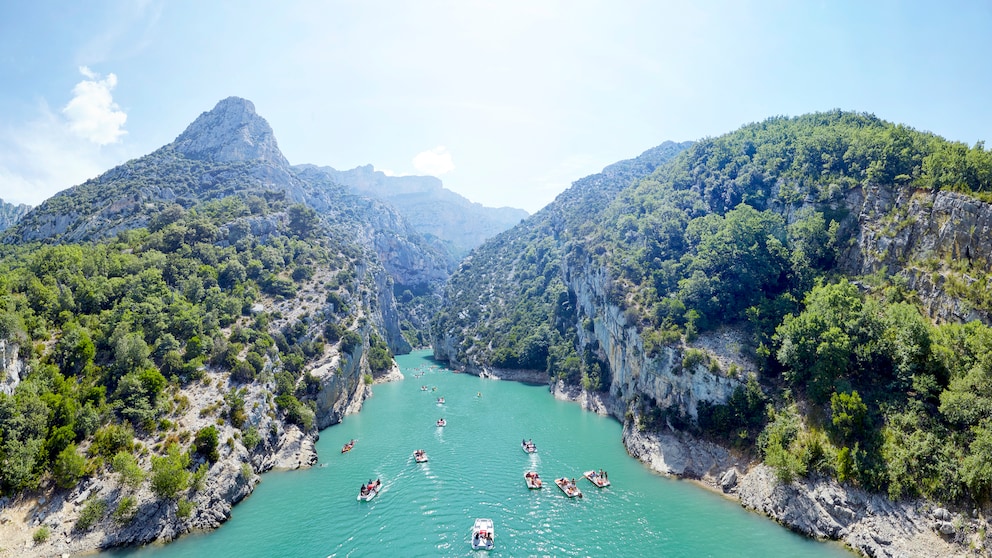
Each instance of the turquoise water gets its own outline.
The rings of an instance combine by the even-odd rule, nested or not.
[[[626,454],[620,440],[622,428],[616,421],[583,411],[576,404],[554,400],[545,387],[489,380],[451,372],[429,360],[427,351],[396,358],[407,380],[377,386],[361,412],[322,432],[318,443],[319,465],[309,470],[267,473],[253,494],[233,509],[231,520],[212,533],[187,536],[171,544],[105,554],[120,557],[248,557],[473,556],[637,556],[694,557],[710,556],[803,557],[852,556],[837,544],[813,542],[694,484],[658,476]],[[495,521],[496,547],[490,552],[471,550],[468,542],[475,517],[489,517]],[[559,476],[575,477],[585,497],[568,500],[552,481]],[[371,503],[355,500],[361,483],[379,477],[384,489]],[[600,490],[581,477],[583,470],[605,468],[613,485]],[[522,474],[536,469],[546,482],[542,490],[527,490]],[[539,449],[534,455],[522,452],[520,441],[531,437]],[[425,448],[430,462],[416,464],[411,452]],[[350,439],[358,439],[353,451],[342,455],[340,448]],[[441,416],[448,421],[443,429],[434,425]],[[421,392],[421,384],[438,389]],[[435,403],[443,395],[445,405]]]

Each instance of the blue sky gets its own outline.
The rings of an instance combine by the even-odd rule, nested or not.
[[[0,199],[36,205],[51,195],[173,141],[195,117],[229,95],[246,97],[272,126],[282,151],[292,164],[310,163],[348,169],[366,163],[393,174],[435,174],[451,189],[484,205],[521,207],[533,213],[577,179],[668,140],[683,141],[718,135],[768,117],[839,108],[864,112],[970,144],[990,138],[992,127],[992,3],[984,0],[939,2],[861,1],[758,1],[700,2],[560,0],[281,1],[277,2],[186,0],[41,1],[0,3]]]

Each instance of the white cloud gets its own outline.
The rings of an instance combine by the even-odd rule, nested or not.
[[[70,131],[65,120],[42,104],[37,116],[30,122],[0,130],[0,198],[7,202],[37,205],[57,192],[96,176],[110,166],[112,162],[99,146],[79,139]]]
[[[86,66],[81,66],[78,71],[87,79],[78,83],[73,90],[73,97],[63,109],[62,112],[68,120],[69,129],[78,136],[101,146],[119,141],[126,131],[122,129],[128,117],[113,100],[111,92],[117,84],[117,76],[112,73],[101,79],[100,75],[93,72]]]
[[[71,99],[61,111],[52,110],[46,102],[40,101],[36,114],[21,122],[8,124],[0,129],[0,198],[7,202],[37,205],[54,194],[98,175],[124,158],[124,148],[120,141],[125,132],[122,128],[127,116],[113,101],[111,93],[117,82],[115,74],[109,74],[104,78],[84,66],[78,69],[85,79],[74,87]]]
[[[451,155],[444,146],[438,146],[430,150],[424,151],[416,155],[413,159],[413,165],[418,172],[424,174],[438,177],[455,169]]]

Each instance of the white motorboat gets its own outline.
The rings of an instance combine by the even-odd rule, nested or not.
[[[358,496],[357,495],[357,500],[362,501],[369,501],[375,497],[380,492],[381,486],[381,481],[378,479],[367,484],[362,487]]]

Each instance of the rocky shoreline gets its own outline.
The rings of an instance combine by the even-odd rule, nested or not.
[[[221,444],[219,460],[210,464],[201,485],[183,496],[193,505],[189,514],[182,515],[176,500],[156,498],[146,481],[139,489],[129,489],[112,473],[89,478],[70,490],[60,490],[49,484],[15,499],[0,499],[0,557],[43,558],[91,554],[108,548],[166,543],[191,532],[214,530],[229,519],[234,506],[252,493],[266,471],[308,468],[316,464],[318,457],[315,446],[320,434],[313,430],[308,431],[276,419],[261,411],[267,407],[261,403],[247,421],[257,425],[263,439],[253,448],[246,448],[241,437],[228,425],[217,425],[226,444]],[[330,359],[327,366],[317,367],[323,393],[329,398],[318,401],[318,426],[322,428],[340,422],[342,417],[360,410],[371,389],[360,377],[359,354],[351,355],[343,370],[338,368],[338,357]],[[199,410],[221,397],[227,387],[223,374],[210,372],[209,381],[184,389],[183,395],[191,401],[190,410],[177,422],[192,432],[207,424],[217,424],[212,416],[200,414]],[[107,509],[89,529],[77,529],[80,518],[90,498],[104,501]],[[114,507],[127,495],[136,502],[133,518],[122,523],[112,518]],[[375,384],[404,378],[396,366],[377,377]],[[249,409],[254,401],[265,402],[264,389],[248,392]],[[48,535],[41,543],[34,539],[39,529],[47,530]]]
[[[702,487],[719,492],[736,501],[743,507],[766,516],[794,531],[815,539],[839,541],[863,555],[875,558],[892,558],[990,556],[989,548],[984,540],[989,525],[979,513],[953,512],[923,500],[890,501],[885,495],[873,494],[825,478],[801,479],[788,483],[781,483],[769,466],[735,455],[724,447],[673,430],[666,433],[642,433],[618,411],[623,403],[608,395],[587,392],[559,382],[551,386],[552,395],[558,399],[576,402],[586,410],[624,420],[622,440],[627,452],[658,473],[695,482]]]
[[[802,479],[782,484],[771,468],[733,453],[724,447],[673,430],[665,433],[640,432],[625,416],[626,406],[620,398],[556,382],[549,387],[555,398],[578,403],[583,409],[623,421],[622,441],[629,454],[660,474],[685,479],[739,502],[743,507],[766,516],[792,530],[812,538],[839,541],[863,555],[873,557],[913,557],[990,556],[984,534],[990,530],[981,512],[953,512],[922,500],[889,501],[884,495],[874,494],[824,478]],[[155,499],[146,486],[138,495],[140,504],[134,520],[124,529],[105,519],[86,534],[72,530],[88,497],[96,495],[113,500],[123,489],[113,476],[87,480],[69,492],[50,488],[12,500],[0,500],[0,557],[13,556],[32,558],[89,554],[106,548],[168,542],[190,532],[216,529],[230,517],[232,507],[249,495],[260,481],[259,474],[267,470],[308,468],[316,463],[316,432],[306,433],[290,424],[253,453],[238,444],[212,465],[204,487],[195,494],[196,513],[184,520],[176,516],[176,504]],[[484,378],[547,384],[544,372],[480,368],[460,370]],[[346,413],[357,412],[372,390],[362,383],[338,409]],[[41,525],[52,526],[51,540],[38,545],[31,536]],[[396,368],[374,380],[379,383],[404,379]],[[251,475],[246,475],[245,463],[250,463]]]

